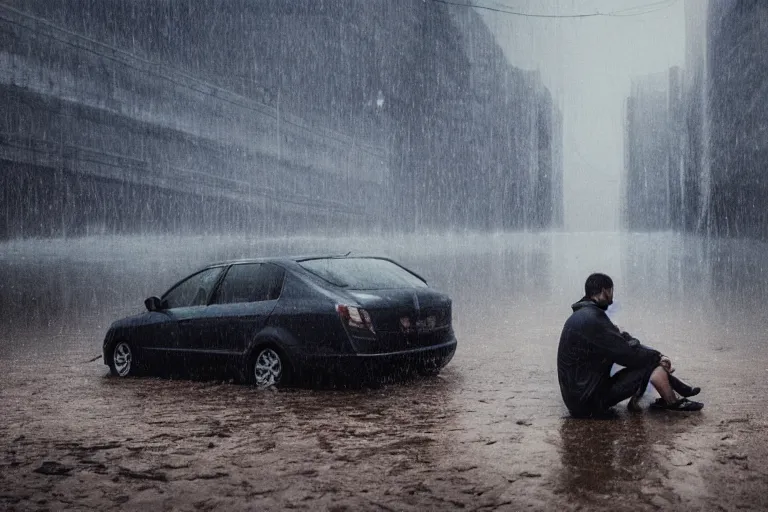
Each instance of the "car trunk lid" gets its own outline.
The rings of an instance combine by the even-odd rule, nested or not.
[[[371,291],[347,291],[370,316],[376,337],[357,344],[361,353],[379,353],[404,350],[438,344],[451,335],[451,301],[445,294],[426,288],[411,288]]]

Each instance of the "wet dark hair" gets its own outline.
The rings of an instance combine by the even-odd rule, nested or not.
[[[585,283],[585,297],[592,297],[600,294],[603,289],[612,289],[614,285],[612,279],[607,275],[600,273],[592,273],[587,279]]]

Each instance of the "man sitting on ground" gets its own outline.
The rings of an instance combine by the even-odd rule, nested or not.
[[[692,388],[671,376],[671,362],[659,352],[643,345],[629,334],[623,333],[611,322],[606,313],[607,308],[613,301],[613,282],[609,276],[597,273],[589,276],[585,284],[585,297],[572,306],[573,312],[564,325],[560,339],[558,351],[558,378],[562,396],[566,406],[573,416],[592,416],[604,414],[613,406],[626,399],[630,399],[629,406],[633,411],[638,409],[638,401],[645,391],[649,381],[662,397],[653,406],[678,411],[697,411],[704,407],[701,403],[678,397],[673,386],[677,387],[681,394],[689,396],[698,393],[698,388]],[[610,372],[614,363],[624,367],[611,377]]]

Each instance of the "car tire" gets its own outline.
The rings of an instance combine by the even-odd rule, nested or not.
[[[250,359],[246,370],[246,374],[248,382],[260,389],[265,389],[273,386],[278,387],[286,386],[290,383],[292,374],[290,364],[282,351],[276,345],[271,344],[259,346],[255,349]]]
[[[109,352],[109,367],[112,375],[123,378],[137,375],[138,364],[133,347],[126,341],[117,341]]]

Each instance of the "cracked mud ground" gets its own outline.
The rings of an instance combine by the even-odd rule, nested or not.
[[[700,267],[680,265],[680,282],[670,281],[671,270],[647,282],[631,282],[631,273],[658,266],[657,256],[642,253],[643,242],[621,241],[633,250],[631,272],[624,270],[616,293],[624,308],[617,322],[672,357],[681,376],[702,387],[705,408],[699,415],[649,411],[631,415],[621,406],[612,420],[569,420],[559,398],[555,369],[556,340],[571,303],[580,297],[559,290],[563,272],[558,247],[535,248],[531,243],[469,255],[460,252],[423,256],[398,247],[388,253],[434,275],[433,284],[454,296],[456,332],[461,344],[454,360],[439,377],[390,383],[378,389],[260,391],[235,384],[147,377],[122,380],[109,377],[100,360],[89,362],[98,352],[107,321],[125,310],[126,304],[109,298],[141,288],[131,300],[137,304],[154,271],[104,263],[94,275],[77,272],[75,262],[49,261],[34,264],[8,259],[3,264],[6,297],[19,299],[8,291],[9,281],[45,302],[45,290],[55,289],[52,301],[64,296],[70,305],[55,316],[37,310],[5,308],[25,321],[9,322],[0,339],[0,510],[416,510],[441,509],[488,510],[765,510],[768,506],[768,419],[765,414],[768,368],[765,321],[757,306],[765,297],[748,294],[705,299],[707,287],[729,279],[745,291],[733,264]],[[60,273],[80,285],[81,293],[55,282]],[[45,287],[15,276],[42,275]],[[544,284],[532,276],[547,274]],[[179,270],[168,267],[168,278]]]

